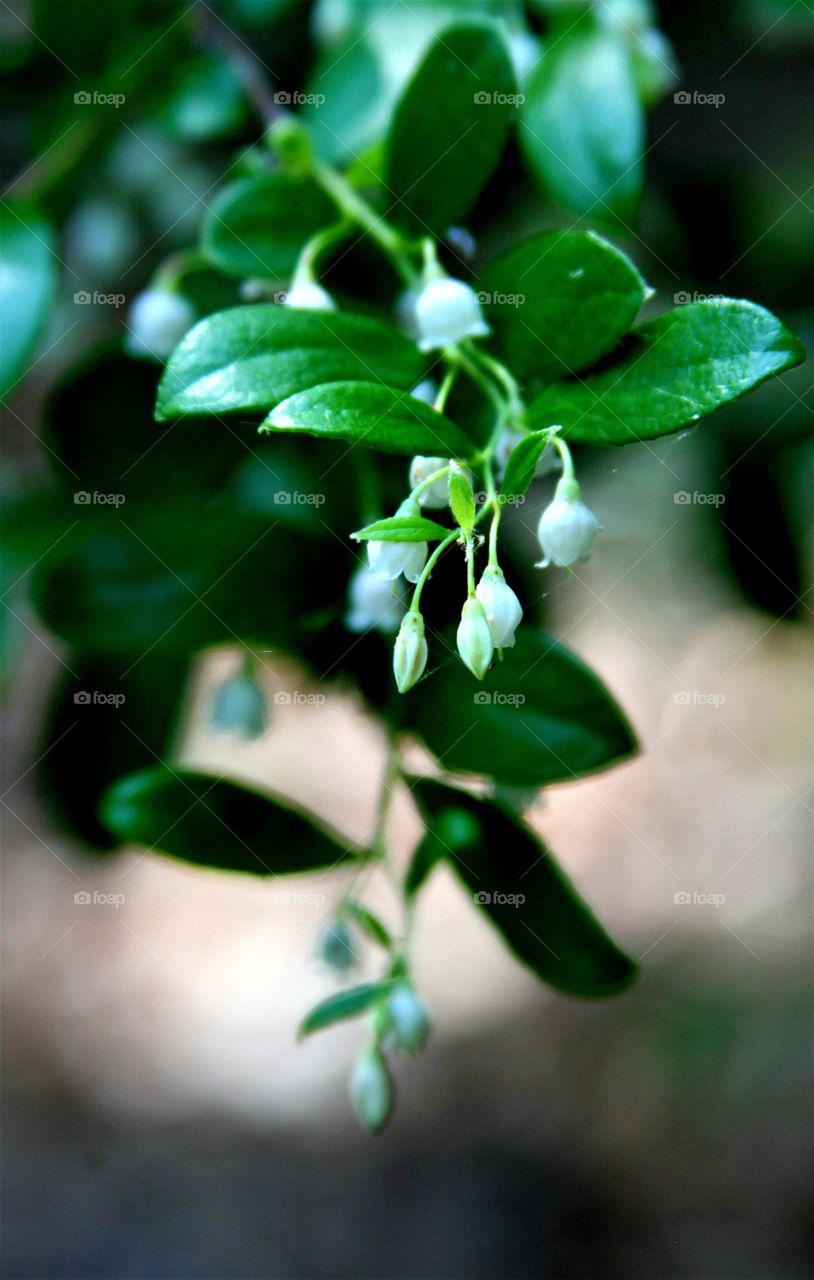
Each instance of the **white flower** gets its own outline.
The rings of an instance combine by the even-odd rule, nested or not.
[[[517,444],[525,437],[525,433],[516,431],[506,428],[499,437],[495,450],[495,460],[496,472],[498,480],[502,480],[510,456]],[[544,447],[537,462],[534,473],[535,477],[539,477],[559,468],[562,464],[555,446],[550,441]]]
[[[409,471],[409,481],[411,490],[437,472],[449,467],[449,458],[433,457],[418,455],[411,460]],[[421,492],[418,496],[418,501],[421,506],[433,509],[441,509],[447,506],[449,499],[449,477],[446,473]]]
[[[397,631],[405,610],[404,602],[394,591],[390,581],[380,578],[365,565],[361,565],[352,575],[349,585],[349,608],[344,619],[344,625],[351,632],[362,633],[372,629],[384,633],[392,633]]]
[[[457,644],[459,653],[466,666],[478,679],[482,679],[492,660],[494,647],[490,628],[484,607],[478,599],[474,598],[465,602],[457,632]]]
[[[433,406],[438,395],[438,387],[433,379],[427,378],[418,383],[410,392],[411,397],[430,406]]]
[[[393,667],[399,693],[405,693],[419,680],[425,669],[428,653],[423,616],[415,610],[410,610],[404,617],[394,646]]]
[[[409,582],[416,583],[422,571],[427,557],[428,547],[426,542],[401,542],[370,540],[368,544],[368,557],[370,569],[376,577],[386,581],[393,581],[402,573]]]
[[[398,327],[411,338],[418,341],[419,333],[415,310],[418,294],[414,288],[407,288],[401,292],[396,301],[394,312],[394,318]]]
[[[539,523],[538,534],[544,558],[537,567],[546,567],[551,563],[561,567],[566,567],[578,559],[587,559],[594,540],[601,527],[595,516],[580,499],[580,489],[575,480],[562,477],[558,483],[553,500],[543,512]]]
[[[498,566],[490,565],[484,571],[476,590],[476,595],[485,612],[494,646],[499,649],[513,647],[515,643],[515,632],[523,616],[522,607],[516,594],[506,582],[503,572]]]
[[[466,337],[488,336],[490,330],[483,317],[478,299],[472,288],[466,282],[447,277],[432,280],[423,287],[415,303],[415,317],[418,329],[420,351],[429,351],[453,345]]]
[[[380,1051],[376,1046],[364,1050],[354,1065],[350,1081],[350,1094],[353,1107],[361,1123],[368,1129],[375,1132],[383,1128],[391,1114],[393,1102],[393,1091],[386,1063]]]
[[[166,360],[196,319],[196,313],[190,301],[183,295],[159,288],[149,288],[136,296],[128,313],[129,332],[125,338],[125,347],[132,355],[151,357],[158,360]]]
[[[294,283],[285,295],[284,304],[288,307],[297,309],[335,311],[336,305],[332,297],[322,286],[315,282],[302,281]]]
[[[430,1023],[426,1007],[407,982],[399,982],[390,994],[387,1003],[387,1012],[389,1016],[393,1045],[397,1049],[414,1052],[422,1048],[429,1033]]]

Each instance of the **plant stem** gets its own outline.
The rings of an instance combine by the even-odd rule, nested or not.
[[[336,170],[312,157],[311,171],[315,179],[347,218],[364,228],[386,253],[406,283],[411,286],[417,279],[417,274],[409,261],[406,243],[397,231],[364,200]]]
[[[444,539],[438,545],[429,557],[415,586],[413,598],[409,609],[414,612],[419,612],[421,592],[433,569],[443,553],[453,542],[458,540],[460,536],[460,529],[455,529]]]

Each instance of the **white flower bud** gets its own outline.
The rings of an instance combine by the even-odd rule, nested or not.
[[[506,584],[503,572],[498,566],[490,565],[484,571],[476,590],[476,595],[483,607],[486,616],[494,646],[499,649],[513,647],[515,643],[515,632],[523,616],[522,606],[513,589]]]
[[[317,282],[301,281],[294,283],[285,294],[284,305],[291,308],[307,310],[313,310],[336,311],[336,305],[330,294]]]
[[[362,633],[372,629],[386,634],[397,631],[406,607],[400,596],[394,593],[392,583],[377,576],[366,565],[361,565],[351,577],[349,585],[349,608],[344,618],[344,625],[351,632]]]
[[[209,722],[214,732],[221,734],[232,733],[241,738],[250,741],[260,737],[268,726],[269,716],[266,695],[258,680],[250,673],[241,671],[220,683],[214,692],[209,711]]]
[[[182,295],[160,288],[149,288],[136,296],[128,313],[129,331],[125,338],[125,346],[131,355],[165,361],[196,319],[196,313],[190,301]]]
[[[482,679],[492,660],[494,647],[490,628],[484,608],[479,599],[475,598],[465,602],[457,632],[457,644],[459,653],[464,663],[477,679]]]
[[[414,288],[406,288],[397,298],[394,310],[394,317],[396,325],[409,337],[417,341],[419,336],[418,324],[415,311],[418,294]]]
[[[430,1030],[430,1022],[426,1007],[407,982],[399,982],[387,1000],[387,1012],[389,1016],[389,1026],[393,1047],[410,1053],[418,1051],[423,1047]]]
[[[335,919],[328,921],[320,930],[317,939],[317,953],[320,960],[327,968],[339,973],[345,973],[357,965],[357,953],[350,930],[343,920]]]
[[[405,693],[419,680],[425,670],[428,654],[423,615],[414,610],[410,610],[404,615],[394,647],[393,664],[394,673],[399,692]]]
[[[367,544],[370,569],[376,577],[388,581],[393,581],[403,573],[408,582],[417,582],[426,561],[428,550],[427,543],[382,541],[370,540]]]
[[[543,512],[539,523],[538,534],[544,557],[537,567],[546,567],[552,563],[560,567],[568,566],[578,559],[587,559],[596,535],[601,527],[595,516],[581,500],[579,486],[575,480],[563,476],[558,483],[553,500]]]
[[[465,282],[448,277],[430,280],[422,289],[415,303],[415,315],[419,336],[419,349],[425,352],[453,345],[466,337],[488,336],[490,330],[483,317],[477,297],[472,288]]]
[[[435,381],[430,378],[426,378],[417,384],[410,392],[411,397],[430,406],[433,406],[438,395],[438,387]]]
[[[378,1047],[372,1047],[364,1050],[357,1059],[350,1078],[350,1097],[355,1112],[361,1123],[372,1132],[377,1132],[383,1128],[390,1116],[393,1105],[393,1089],[386,1063]]]

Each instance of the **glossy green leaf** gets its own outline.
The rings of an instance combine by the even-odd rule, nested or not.
[[[281,797],[260,793],[235,782],[188,769],[173,770],[161,765],[121,778],[105,793],[100,806],[101,821],[122,842],[137,844],[202,867],[261,875],[298,873],[329,867],[352,856],[340,837],[326,830]]]
[[[297,1036],[301,1038],[339,1022],[355,1017],[365,1012],[384,999],[395,985],[391,980],[364,984],[342,991],[323,1000],[308,1013],[300,1025]]]
[[[520,381],[545,382],[582,371],[613,350],[633,324],[647,294],[647,287],[632,262],[618,249],[594,233],[572,230],[543,232],[517,244],[487,266],[480,279],[494,341],[502,358]]]
[[[335,207],[313,182],[296,180],[283,174],[275,173],[241,179],[225,187],[212,202],[204,217],[201,235],[202,249],[212,263],[227,274],[242,277],[280,278],[288,276],[295,266],[299,252],[310,237],[336,219]]]
[[[475,518],[475,509],[474,498],[471,486],[465,474],[457,468],[451,468],[449,478],[449,505],[454,518],[467,537],[471,535]]]
[[[542,980],[569,994],[596,997],[612,996],[628,987],[637,975],[636,965],[615,945],[543,845],[527,826],[496,805],[435,781],[417,781],[411,789],[430,832],[450,808],[467,813],[473,822],[473,834],[457,850],[446,853],[450,864],[514,954]]]
[[[629,48],[624,36],[598,26],[590,15],[548,45],[524,87],[526,99],[521,109],[520,141],[532,171],[553,201],[570,212],[586,218],[627,222],[635,216],[641,192],[644,124]]]
[[[399,542],[427,542],[441,540],[449,535],[452,530],[422,516],[392,517],[379,520],[352,534],[352,538],[357,541],[368,540]]]
[[[538,462],[551,437],[544,433],[532,433],[519,440],[508,459],[500,492],[503,501],[524,496],[533,480]]]
[[[160,421],[183,415],[268,410],[292,394],[326,381],[370,380],[408,389],[420,380],[426,364],[413,342],[393,327],[381,321],[344,313],[290,310],[277,304],[238,307],[209,316],[191,329],[169,359],[159,390],[156,414]]]
[[[0,310],[3,333],[0,349],[0,397],[6,397],[26,373],[47,320],[55,290],[57,258],[54,253],[52,232],[48,224],[36,210],[26,204],[0,206]]]
[[[538,786],[567,780],[595,771],[632,754],[636,742],[623,713],[598,678],[577,657],[534,628],[524,625],[517,632],[515,647],[504,651],[503,661],[496,661],[479,684],[458,659],[453,631],[441,634],[431,646],[430,675],[405,696],[402,703],[406,725],[417,731],[445,768],[455,772],[484,774],[504,784]]]
[[[474,453],[474,447],[457,425],[440,413],[406,393],[385,385],[371,382],[336,381],[317,386],[289,397],[275,407],[261,426],[262,431],[297,431],[334,439],[339,439],[390,452],[465,458]]]
[[[716,299],[680,306],[638,327],[614,357],[582,379],[553,384],[530,405],[527,416],[528,425],[541,428],[557,422],[569,439],[597,445],[619,445],[664,435],[688,426],[748,392],[768,378],[800,363],[806,356],[801,344],[775,316],[765,309],[747,301]]]
[[[390,216],[416,233],[439,231],[466,219],[501,157],[515,110],[516,84],[510,59],[502,39],[493,27],[462,23],[443,30],[431,46],[398,102],[389,133],[386,185],[396,202]]]

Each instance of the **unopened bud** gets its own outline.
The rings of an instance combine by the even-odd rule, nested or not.
[[[484,571],[476,590],[476,596],[483,606],[487,619],[493,643],[499,649],[513,647],[515,643],[515,633],[523,615],[522,607],[516,593],[507,584],[502,570],[497,565],[489,565]]]
[[[317,954],[322,963],[328,968],[338,973],[344,973],[356,966],[357,955],[352,934],[346,923],[339,918],[328,921],[320,930],[317,939]]]
[[[393,1047],[411,1053],[419,1051],[424,1045],[430,1030],[430,1022],[426,1007],[409,984],[405,982],[397,985],[388,998],[387,1005]]]
[[[492,660],[494,647],[488,620],[482,603],[476,598],[470,598],[464,604],[460,622],[457,632],[457,644],[460,656],[468,668],[480,681],[483,677]]]
[[[405,693],[421,678],[426,666],[428,654],[423,615],[415,610],[410,610],[404,617],[394,646],[393,669],[399,693]]]
[[[394,1099],[394,1092],[386,1062],[378,1047],[369,1047],[362,1051],[354,1065],[350,1080],[350,1097],[355,1112],[362,1125],[372,1132],[378,1132],[385,1126],[392,1112]]]

